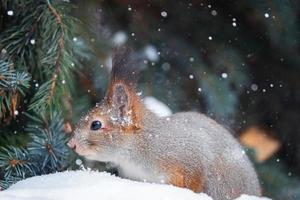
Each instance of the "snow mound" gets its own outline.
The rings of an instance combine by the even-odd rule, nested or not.
[[[155,98],[156,97],[150,96],[148,96],[144,98],[144,103],[146,107],[147,108],[158,116],[161,117],[163,117],[170,116],[172,113],[171,109],[164,103]]]
[[[196,194],[189,190],[167,185],[146,183],[142,183],[119,178],[103,172],[79,171],[68,171],[64,172],[47,175],[33,177],[19,182],[12,186],[8,189],[0,193],[0,199],[3,200],[60,200],[91,200],[95,199],[108,200],[213,200],[205,194]]]
[[[143,183],[119,178],[104,172],[84,171],[68,171],[64,172],[34,177],[18,182],[5,191],[0,192],[0,199],[3,200],[80,200],[91,200],[95,199],[108,200],[213,200],[205,194],[198,194],[186,189],[175,187],[170,185]],[[244,195],[237,200],[268,200],[264,198],[252,197]]]

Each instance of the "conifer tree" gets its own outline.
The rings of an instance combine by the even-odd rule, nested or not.
[[[2,189],[17,181],[27,177],[65,170],[68,166],[69,151],[66,145],[66,136],[63,130],[66,114],[71,111],[68,106],[73,86],[73,75],[77,61],[74,55],[74,45],[77,21],[69,14],[72,7],[69,3],[62,1],[38,0],[1,0],[0,11],[0,47],[1,51],[0,62],[0,112],[1,132],[0,166],[1,172],[0,183]]]

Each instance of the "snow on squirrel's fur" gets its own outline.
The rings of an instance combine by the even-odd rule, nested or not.
[[[187,189],[180,188],[169,185],[145,183],[128,180],[119,178],[104,172],[80,171],[68,171],[64,172],[34,177],[18,182],[5,191],[0,192],[0,200],[39,200],[43,199],[48,200],[84,200],[82,199],[91,200],[95,199],[108,200],[211,200],[213,199],[205,194],[195,193]],[[266,198],[251,197],[244,195],[237,200],[269,200]]]

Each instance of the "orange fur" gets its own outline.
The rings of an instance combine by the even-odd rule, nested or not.
[[[197,172],[190,169],[186,169],[182,166],[180,164],[176,164],[170,165],[170,162],[166,162],[168,163],[163,163],[163,170],[168,174],[169,178],[168,183],[178,187],[187,188],[193,191],[198,193],[203,191],[203,181],[200,172]]]

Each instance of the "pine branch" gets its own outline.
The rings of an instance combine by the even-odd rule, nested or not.
[[[71,83],[70,77],[72,77],[70,72],[74,69],[75,61],[72,55],[73,47],[71,36],[74,31],[73,28],[73,19],[64,15],[58,13],[64,9],[63,5],[57,4],[54,6],[47,0],[47,10],[45,10],[41,22],[42,26],[47,26],[49,30],[42,33],[42,38],[45,38],[42,45],[42,51],[46,53],[44,53],[41,59],[41,65],[44,66],[45,71],[44,72],[45,76],[48,77],[48,81],[42,85],[42,86],[36,94],[31,101],[30,109],[36,112],[44,112],[53,106],[54,107],[59,107],[61,103],[61,97],[63,93],[68,93],[68,89],[66,89],[67,84],[65,84],[67,78],[70,83],[68,86],[70,86],[72,82]],[[62,81],[62,84],[58,85],[58,81]]]
[[[39,167],[42,171],[42,173],[47,173],[55,171],[60,171],[66,167],[66,162],[69,154],[69,150],[66,145],[67,139],[65,134],[63,131],[63,120],[60,113],[54,112],[50,114],[48,120],[46,116],[41,116],[37,118],[31,118],[34,120],[32,124],[27,127],[26,130],[31,136],[32,140],[28,145],[28,150],[30,154],[35,160],[39,160]]]
[[[58,43],[59,47],[57,51],[57,57],[55,63],[55,67],[51,80],[50,94],[48,100],[48,104],[52,103],[51,102],[52,97],[53,99],[56,83],[57,79],[59,70],[60,70],[60,60],[62,56],[62,51],[64,48],[64,28],[62,23],[62,19],[61,17],[56,10],[51,4],[49,0],[47,0],[48,5],[49,9],[53,15],[54,15],[58,25],[61,30],[61,35],[60,35]]]
[[[35,163],[31,160],[30,161],[28,151],[22,148],[9,147],[5,148],[3,146],[0,150],[0,168],[4,174],[3,181],[1,181],[3,185],[0,187],[5,187],[10,184],[14,183],[14,182],[36,174],[36,167]]]
[[[65,133],[63,131],[63,118],[58,112],[54,112],[47,116],[43,115],[37,116],[26,114],[31,120],[31,123],[27,126],[26,130],[31,137],[31,141],[28,145],[27,149],[13,147],[11,146],[6,148],[2,147],[0,153],[0,172],[4,173],[3,179],[0,183],[0,188],[6,188],[13,183],[22,179],[36,175],[50,173],[64,170],[68,166],[67,162],[70,155],[70,151],[66,144],[67,140]]]
[[[29,73],[16,71],[12,69],[12,65],[5,61],[1,60],[0,61],[0,119],[4,117],[7,113],[8,110],[10,112],[10,116],[13,116],[18,104],[19,94],[24,95],[25,95],[25,91],[24,90],[29,88],[30,87],[29,83],[30,79]]]

